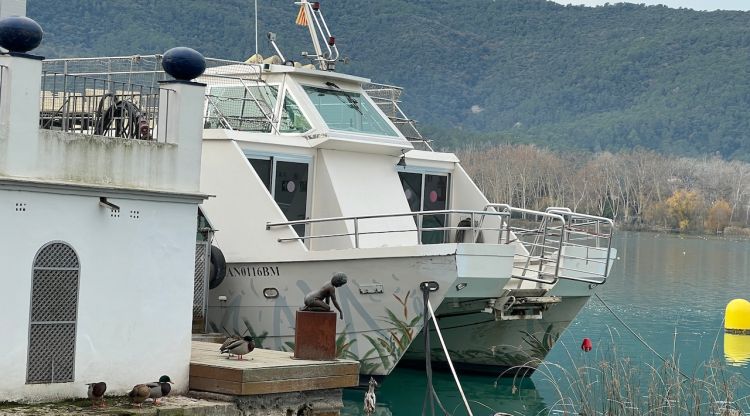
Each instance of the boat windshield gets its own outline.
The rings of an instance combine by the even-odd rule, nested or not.
[[[212,86],[207,96],[208,104],[205,128],[229,128],[240,131],[271,132],[273,116],[277,101],[278,87],[265,85],[257,86],[238,86]],[[279,132],[286,133],[305,132],[310,130],[310,125],[293,99],[287,95],[284,100],[279,128]]]
[[[330,129],[336,130],[380,135],[391,136],[398,136],[387,122],[361,94],[339,90],[334,90],[305,86],[304,89]]]

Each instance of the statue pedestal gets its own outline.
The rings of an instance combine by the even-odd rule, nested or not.
[[[336,359],[336,325],[337,313],[333,312],[321,312],[303,311],[297,310],[296,314],[295,343],[294,358],[300,359],[319,360],[332,360]]]

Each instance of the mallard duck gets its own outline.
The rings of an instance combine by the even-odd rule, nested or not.
[[[368,391],[366,393],[364,397],[364,406],[363,410],[366,415],[370,415],[374,412],[376,405],[376,401],[375,388],[378,384],[375,379],[371,377],[369,383]]]
[[[92,407],[97,407],[97,402],[100,407],[104,407],[105,403],[103,398],[105,391],[106,393],[107,386],[105,382],[99,382],[95,383],[88,383],[88,397],[92,403]]]
[[[238,336],[229,336],[223,343],[220,348],[220,352],[224,353],[223,351],[230,345],[235,342],[241,340],[242,338]],[[229,357],[230,359],[233,354],[232,353],[227,351],[229,353]]]
[[[154,401],[154,405],[157,406],[159,405],[159,399],[166,396],[170,393],[171,389],[170,384],[173,384],[169,376],[164,375],[160,377],[158,382],[147,383],[150,393],[149,397],[155,400]]]
[[[238,356],[238,360],[243,360],[242,356],[254,350],[255,346],[254,339],[250,336],[246,336],[241,339],[233,342],[228,345],[224,346],[220,349],[220,352],[223,353],[227,352]]]
[[[150,396],[150,388],[145,384],[139,384],[134,386],[132,390],[128,394],[130,398],[133,405],[137,405],[138,407],[142,407],[142,403]]]

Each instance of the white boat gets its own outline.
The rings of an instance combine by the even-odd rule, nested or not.
[[[334,272],[346,272],[351,282],[338,290],[345,318],[337,324],[339,356],[360,360],[362,374],[387,375],[402,358],[424,362],[424,342],[420,335],[424,313],[422,283],[436,282],[429,297],[438,314],[452,359],[464,367],[496,372],[518,366],[533,370],[585,303],[595,286],[604,283],[616,252],[610,247],[613,225],[609,219],[572,213],[563,207],[536,212],[490,203],[469,177],[454,154],[433,151],[398,107],[399,88],[371,83],[369,79],[333,72],[339,54],[319,10],[304,0],[299,3],[313,38],[312,64],[302,67],[282,58],[272,58],[258,64],[215,62],[201,80],[208,85],[202,166],[202,191],[216,196],[203,204],[202,209],[217,230],[215,244],[222,249],[227,261],[227,277],[211,290],[208,302],[208,323],[211,331],[253,334],[266,347],[293,350],[295,311],[303,305],[304,295],[326,283]],[[434,360],[445,360],[437,340],[432,340]]]
[[[291,351],[294,347],[295,311],[303,306],[304,295],[328,282],[334,272],[346,272],[350,281],[337,291],[344,317],[337,325],[337,355],[361,361],[361,374],[387,376],[401,359],[424,361],[425,343],[421,333],[426,295],[435,308],[451,357],[459,366],[496,372],[518,366],[533,371],[597,286],[605,282],[616,251],[610,247],[613,225],[609,219],[573,213],[566,209],[553,207],[542,213],[489,202],[452,153],[433,151],[398,107],[400,88],[372,83],[370,79],[334,72],[339,53],[318,8],[305,0],[299,4],[313,38],[312,64],[301,65],[277,56],[264,60],[256,55],[246,62],[207,59],[208,70],[197,80],[206,84],[200,191],[214,196],[201,205],[201,214],[215,230],[213,245],[221,249],[227,270],[212,277],[207,298],[207,329],[212,332],[254,335],[257,346]],[[160,79],[159,56],[107,58],[108,72]],[[85,60],[64,60],[64,71],[90,73]],[[431,339],[430,356],[437,362],[445,359],[436,340]]]

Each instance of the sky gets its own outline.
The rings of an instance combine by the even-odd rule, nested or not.
[[[750,11],[750,0],[637,0],[633,1],[617,0],[602,1],[598,0],[552,0],[558,3],[564,4],[585,5],[589,6],[602,5],[608,2],[611,4],[622,2],[651,5],[662,4],[672,8],[689,8],[697,10],[706,10],[710,11],[717,10],[735,10]]]

